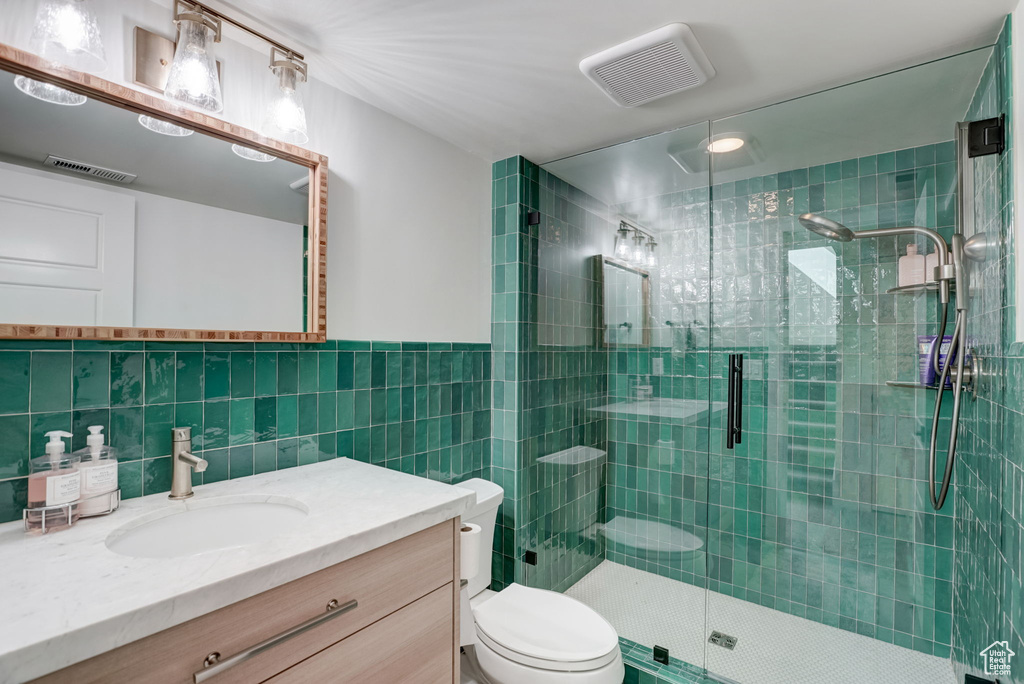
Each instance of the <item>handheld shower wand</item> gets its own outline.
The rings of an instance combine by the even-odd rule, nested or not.
[[[939,331],[930,362],[939,374],[929,447],[929,493],[933,508],[938,511],[945,503],[955,463],[961,395],[966,383],[974,382],[974,374],[964,363],[967,345],[966,322],[969,299],[969,276],[965,259],[983,260],[986,244],[984,234],[979,234],[966,241],[960,233],[953,235],[951,249],[937,232],[927,228],[912,226],[854,231],[835,221],[815,214],[807,213],[799,217],[800,223],[810,231],[830,239],[845,242],[863,238],[911,234],[923,235],[935,244],[938,263],[933,276],[937,282],[940,302]],[[953,377],[953,416],[946,461],[941,487],[937,493],[935,471],[939,418],[944,395],[946,379]],[[952,339],[946,355],[944,364],[940,364],[940,350],[945,334],[951,282],[955,285],[955,304],[956,312]],[[951,374],[955,362],[955,373]]]

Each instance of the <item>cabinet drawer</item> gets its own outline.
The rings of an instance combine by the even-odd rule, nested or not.
[[[194,673],[203,669],[204,658],[216,651],[224,660],[325,612],[327,604],[333,599],[342,605],[354,599],[358,606],[213,677],[211,684],[261,681],[320,651],[440,587],[451,583],[456,572],[455,551],[456,520],[441,524],[271,590],[35,680],[39,684],[71,683],[78,684],[192,684]]]
[[[452,683],[455,676],[452,655],[452,637],[454,626],[452,584],[433,592],[385,618],[269,679],[265,684],[308,684],[312,682],[331,682],[335,684],[379,684],[383,682],[427,684]]]

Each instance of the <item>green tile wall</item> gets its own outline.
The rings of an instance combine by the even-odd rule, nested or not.
[[[1017,248],[1013,235],[1013,137],[1010,21],[1007,17],[995,51],[988,64],[965,119],[974,120],[1007,114],[1009,148],[1001,155],[974,159],[976,229],[998,238],[999,247],[990,259],[976,268],[973,275],[975,290],[969,322],[969,335],[986,368],[977,401],[966,401],[962,422],[959,457],[955,473],[955,504],[956,508],[953,661],[959,682],[965,673],[981,675],[984,664],[980,652],[993,642],[1006,640],[1018,655],[1013,661],[1013,674],[1001,682],[1024,682],[1024,667],[1020,660],[1024,650],[1024,604],[1022,538],[1024,527],[1021,500],[1024,484],[1024,347],[1015,337],[1015,259]]]
[[[120,482],[125,499],[170,490],[170,429],[176,426],[192,426],[194,449],[210,462],[207,472],[193,476],[195,484],[239,477],[341,457],[349,457],[447,482],[490,474],[490,348],[488,344],[330,341],[322,345],[128,342],[40,342],[0,341],[0,523],[18,519],[25,504],[29,456],[42,455],[45,431],[61,429],[73,432],[72,449],[84,447],[87,425],[104,424],[110,444],[120,450]]]
[[[532,586],[559,590],[567,588],[599,563],[604,555],[595,529],[603,521],[605,469],[604,458],[579,464],[559,462],[559,453],[579,445],[605,451],[606,426],[603,414],[593,411],[606,397],[607,352],[597,345],[595,309],[597,290],[589,257],[601,251],[600,241],[611,232],[603,206],[519,156],[494,164],[493,282],[494,406],[493,480],[506,487],[499,532],[496,536],[495,587],[518,581]],[[526,565],[521,561],[526,550],[537,553],[537,565]],[[530,226],[527,218],[530,211],[540,212],[540,224]]]

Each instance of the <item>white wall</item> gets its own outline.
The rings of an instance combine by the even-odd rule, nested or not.
[[[355,339],[487,342],[490,338],[490,163],[316,80],[314,71],[305,102],[311,138],[307,148],[328,156],[330,166],[328,228],[328,334],[330,338]],[[224,42],[217,46],[224,76],[225,119],[254,129],[260,124],[262,104],[269,91],[268,51],[226,26]],[[142,0],[96,0],[109,64],[101,77],[130,87],[132,32],[135,24],[173,38],[171,3]],[[4,0],[0,18],[0,41],[28,50],[35,10],[35,0]]]

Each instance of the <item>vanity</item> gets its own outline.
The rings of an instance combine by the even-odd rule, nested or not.
[[[0,626],[0,681],[54,683],[177,682],[459,682],[459,518],[475,498],[470,491],[347,459],[337,460],[197,487],[191,500],[171,502],[164,493],[126,501],[115,514],[87,520],[59,533],[26,537],[20,522],[0,525],[0,567],[14,568],[0,588],[5,617]],[[236,520],[255,520],[272,530],[264,537]],[[234,545],[228,533],[235,525],[244,544]],[[205,527],[209,534],[190,534]]]

